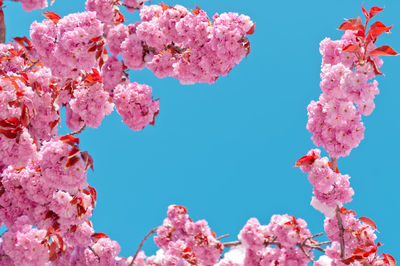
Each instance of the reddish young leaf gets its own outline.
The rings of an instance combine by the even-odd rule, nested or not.
[[[0,133],[4,135],[6,137],[10,139],[14,139],[17,138],[18,135],[17,132],[16,132],[12,130],[10,130],[0,129]]]
[[[20,44],[20,45],[26,47],[24,48],[29,48],[31,47],[31,43],[29,39],[26,37],[15,37],[14,40]]]
[[[98,70],[93,68],[91,73],[86,77],[84,81],[86,82],[84,83],[92,84],[96,82],[102,82],[102,80],[100,74]]]
[[[342,50],[342,51],[349,52],[354,52],[359,50],[359,46],[358,45],[348,44],[350,45],[346,45]]]
[[[378,14],[379,13],[384,9],[382,8],[380,8],[376,6],[374,7],[372,7],[369,12],[369,18],[371,18]]]
[[[369,61],[372,65],[374,70],[374,72],[376,75],[381,75],[383,74],[379,68],[374,60],[370,57],[368,59],[368,63]]]
[[[295,167],[304,166],[308,166],[313,164],[315,160],[319,159],[319,155],[318,157],[314,152],[310,155],[308,155],[304,156],[297,160],[294,166]]]
[[[253,24],[253,25],[248,32],[245,33],[249,35],[250,35],[254,34],[255,30],[255,24]]]
[[[97,233],[95,233],[90,236],[93,238],[98,238],[96,239],[105,238],[109,238],[105,233],[99,232]]]
[[[198,15],[200,13],[201,9],[196,5],[196,9],[191,9],[191,11],[194,15]]]
[[[376,230],[377,230],[377,227],[374,221],[371,219],[367,217],[359,217],[358,219],[363,222],[367,224]]]
[[[70,150],[68,154],[68,158],[71,158],[77,156],[80,152],[79,148],[75,146],[73,146],[71,150]]]
[[[97,198],[97,193],[95,189],[96,188],[94,188],[90,186],[88,186],[90,193],[92,197],[92,205],[94,206],[96,204]]]
[[[58,23],[61,18],[59,15],[53,12],[48,11],[46,12],[42,12],[42,13],[46,18],[51,20],[56,24]]]
[[[122,23],[126,20],[125,19],[123,15],[119,10],[116,11],[117,17],[116,22],[118,23]]]
[[[154,127],[155,123],[155,119],[158,114],[159,114],[159,110],[157,110],[154,114],[153,119],[150,123],[150,125],[153,125]]]
[[[394,266],[396,265],[396,261],[390,254],[382,253],[382,254],[384,257],[385,262],[389,264],[389,266]]]
[[[79,143],[79,138],[71,136],[72,135],[65,135],[60,137],[60,141],[64,141],[63,142],[68,144],[72,146],[78,145]]]
[[[398,54],[394,49],[387,45],[383,45],[383,46],[377,48],[373,50],[368,54],[372,55],[376,55],[393,56],[398,55]]]
[[[362,11],[366,19],[369,20],[370,19],[369,14],[366,9],[362,6]]]
[[[60,121],[60,119],[56,119],[58,120],[55,120],[51,122],[49,122],[49,125],[52,130]]]
[[[79,161],[79,157],[77,156],[72,157],[68,158],[68,159],[65,166],[66,168],[70,167],[74,165]]]
[[[27,127],[29,125],[30,121],[29,109],[28,108],[26,105],[27,104],[23,104],[20,120],[23,127]]]
[[[163,4],[159,4],[161,7],[163,11],[165,11],[169,9],[172,9],[174,7],[167,5]]]
[[[14,117],[6,119],[0,121],[0,125],[1,127],[12,128],[16,128],[19,124],[20,126],[20,122],[18,118]]]
[[[369,30],[366,41],[368,43],[372,41],[373,42],[375,42],[378,37],[383,33],[387,32],[388,34],[390,31],[390,29],[394,26],[390,26],[388,27],[376,27],[371,30],[371,29]]]
[[[362,22],[360,17],[356,18],[358,19],[351,18],[353,19],[349,19],[345,22],[340,25],[339,30],[352,30],[359,31],[357,30],[365,31],[364,26]]]
[[[86,169],[91,168],[93,172],[94,171],[93,164],[93,159],[89,154],[86,150],[85,152],[81,152],[81,157],[83,160],[85,164],[85,170],[88,170]]]

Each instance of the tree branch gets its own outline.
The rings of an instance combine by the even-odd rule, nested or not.
[[[148,237],[157,232],[158,228],[158,227],[154,228],[150,231],[150,232],[146,234],[144,238],[142,240],[130,264],[130,266],[132,266],[136,258],[142,247],[144,243],[147,239]]]
[[[223,238],[231,236],[229,235],[231,234],[226,234],[221,236],[220,236],[215,239],[218,240],[219,240]]]
[[[337,204],[336,211],[336,217],[338,221],[339,233],[340,241],[341,259],[345,259],[345,251],[344,234],[344,229],[342,220],[340,214],[340,209],[338,205]]]
[[[3,6],[3,2],[4,1],[0,0],[0,43],[5,43],[6,35],[6,27],[4,15]]]
[[[88,247],[93,253],[97,258],[100,263],[100,261],[101,259],[99,255],[95,252],[91,246],[88,246]]]
[[[86,128],[86,124],[82,126],[82,128],[76,131],[72,132],[66,135],[72,135],[70,136],[79,134]]]

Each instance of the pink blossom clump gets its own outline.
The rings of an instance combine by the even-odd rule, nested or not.
[[[73,97],[69,103],[70,109],[74,114],[79,115],[80,120],[86,125],[90,127],[95,128],[99,127],[104,117],[108,115],[112,112],[113,108],[113,104],[109,95],[103,88],[103,85],[100,83],[94,83],[94,84],[78,86],[73,93]]]
[[[250,47],[249,42],[245,35],[254,33],[254,24],[249,17],[235,13],[215,14],[212,22],[204,11],[198,8],[191,12],[182,6],[152,5],[143,7],[140,12],[141,22],[130,27],[130,35],[121,46],[122,54],[127,67],[138,69],[147,66],[159,78],[170,76],[177,78],[182,84],[189,84],[197,82],[203,82],[214,83],[220,75],[225,75],[248,54]]]
[[[165,252],[162,261],[162,265],[181,265],[199,264],[204,265],[215,265],[219,259],[223,250],[222,244],[217,240],[214,232],[209,228],[208,223],[204,220],[193,222],[187,214],[187,210],[183,206],[171,205],[168,209],[168,217],[164,220],[163,225],[158,228],[157,234],[154,238],[155,243]]]
[[[118,56],[121,52],[121,44],[125,41],[129,34],[129,27],[123,24],[119,24],[115,26],[111,28],[110,28],[107,34],[107,44],[110,51],[114,56]],[[125,48],[126,49],[124,49],[127,53],[129,49]]]
[[[243,264],[239,265],[275,265],[279,264],[286,265],[307,265],[309,260],[302,250],[298,246],[311,236],[310,232],[307,228],[307,223],[302,219],[296,219],[295,217],[286,215],[273,215],[269,224],[267,225],[261,225],[256,218],[251,218],[243,228],[239,234],[239,238],[246,249],[246,253]],[[309,248],[303,246],[303,247],[312,257],[312,253]],[[270,247],[272,245],[279,246],[279,248]]]
[[[152,100],[152,88],[149,86],[139,84],[135,82],[134,83],[120,84],[115,88],[113,97],[113,101],[116,107],[117,112],[123,117],[123,122],[129,126],[133,130],[140,130],[150,123],[150,124],[154,124],[155,116],[157,116],[159,109],[159,100]]]
[[[42,9],[47,7],[48,5],[47,0],[20,0],[22,7],[25,11],[29,12],[35,9]]]
[[[7,232],[3,233],[3,249],[5,254],[12,259],[15,265],[49,265],[48,261],[49,259],[49,250],[47,246],[47,242],[45,239],[47,232],[46,230],[41,230],[33,228],[26,216],[21,216],[12,227],[9,227]]]
[[[68,165],[69,153],[74,147],[63,141],[55,139],[44,143],[40,151],[40,158],[39,162],[43,179],[45,180],[48,185],[58,189],[62,189],[66,191],[74,193],[81,189],[87,187],[86,172],[87,174],[85,163],[78,157],[76,161],[73,165]]]
[[[349,155],[352,149],[357,147],[364,136],[365,129],[361,120],[361,114],[366,116],[371,114],[375,107],[374,101],[375,95],[379,94],[378,83],[375,79],[371,81],[376,75],[376,68],[382,65],[384,62],[375,55],[371,55],[371,61],[359,62],[354,53],[348,52],[343,50],[347,45],[356,44],[356,38],[353,31],[346,31],[341,40],[333,41],[328,38],[324,39],[320,45],[320,51],[322,55],[321,78],[320,86],[322,90],[322,94],[317,102],[312,101],[308,107],[308,112],[309,120],[306,128],[313,134],[312,139],[315,145],[324,147],[332,158],[343,157]],[[367,48],[367,53],[377,47],[371,42]]]
[[[88,11],[92,11],[96,12],[96,18],[105,23],[111,23],[113,19],[114,15],[114,0],[87,0],[86,3],[86,8]]]
[[[329,216],[332,214],[336,206],[352,201],[352,197],[354,194],[354,190],[350,186],[349,179],[351,178],[347,175],[343,175],[332,170],[329,160],[327,157],[317,159],[309,166],[305,169],[308,174],[308,179],[313,186],[314,197],[312,201],[312,206]],[[307,154],[320,154],[320,150],[313,149]]]
[[[139,10],[144,6],[144,2],[148,1],[146,0],[123,0],[123,3],[125,7],[126,7],[129,12],[133,12],[137,10]]]
[[[81,13],[74,13],[66,16],[60,19],[56,25],[53,21],[47,19],[40,23],[34,22],[31,26],[30,34],[32,43],[35,47],[40,60],[48,67],[52,70],[53,75],[63,78],[76,78],[81,70],[86,71],[90,71],[96,64],[96,60],[95,51],[88,51],[93,44],[92,39],[103,35],[103,25],[98,19],[97,21],[95,12],[83,12]]]
[[[356,213],[353,211],[342,208],[340,210],[340,215],[344,231],[343,237],[345,246],[345,258],[351,257],[354,251],[358,248],[362,248],[366,250],[375,247],[375,241],[377,237],[374,229],[370,225],[363,222],[355,217]],[[325,218],[324,225],[324,229],[328,238],[333,242],[331,246],[327,248],[326,254],[333,260],[340,261],[340,236],[338,223],[337,216]],[[376,252],[372,252],[368,255],[374,256]]]
[[[109,57],[105,64],[103,66],[101,70],[101,75],[104,86],[104,90],[105,90],[112,95],[112,93],[115,87],[122,81],[122,77],[124,68],[122,62],[118,60],[119,59],[113,56],[114,57]]]

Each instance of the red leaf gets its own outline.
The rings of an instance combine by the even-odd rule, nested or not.
[[[12,128],[16,128],[20,123],[19,119],[15,117],[10,118],[6,119],[0,121],[0,126],[3,127]]]
[[[71,150],[70,150],[68,154],[68,158],[71,158],[77,156],[80,152],[79,148],[78,148],[75,146],[73,146]]]
[[[389,46],[385,45],[382,46],[377,48],[373,50],[368,54],[372,55],[376,55],[393,56],[398,55],[398,54],[394,49]]]
[[[161,7],[163,11],[165,11],[169,9],[174,8],[168,5],[163,4],[159,4]]]
[[[79,160],[79,157],[77,156],[73,156],[75,157],[68,158],[67,162],[66,163],[65,167],[67,167],[67,168],[72,166],[76,164]]]
[[[318,157],[314,152],[310,155],[308,155],[304,156],[297,160],[294,166],[295,167],[304,166],[308,166],[313,164],[315,160],[319,159],[319,155]]]
[[[14,40],[20,44],[20,45],[25,47],[27,48],[31,47],[31,43],[29,39],[26,37],[15,37]]]
[[[15,139],[18,135],[15,131],[11,130],[0,129],[0,133],[2,134],[6,137],[11,139]]]
[[[377,41],[376,40],[382,33],[387,32],[389,33],[391,28],[394,26],[385,27],[381,26],[378,26],[374,28],[369,30],[366,41],[368,43],[372,41],[373,42]]]
[[[383,257],[384,255],[384,261],[385,259],[388,264],[389,262],[389,266],[394,266],[396,265],[396,261],[390,254],[382,253]]]
[[[105,233],[99,232],[97,233],[95,233],[90,236],[93,238],[99,238],[97,239],[104,238],[109,238]]]
[[[88,186],[92,199],[92,205],[94,206],[96,204],[97,198],[97,193],[95,189],[96,188],[94,188],[90,186]]]
[[[382,8],[381,8],[374,6],[376,7],[372,7],[369,12],[369,18],[371,18],[378,14],[379,13],[384,9]]]
[[[359,217],[358,219],[363,222],[367,224],[376,230],[377,230],[377,227],[374,221],[371,219],[367,217]]]
[[[249,35],[250,35],[254,34],[255,30],[255,24],[253,24],[253,25],[248,32],[245,33]]]
[[[377,75],[381,75],[383,74],[379,68],[374,60],[373,61],[371,57],[369,57],[368,59],[368,63],[369,61],[372,65],[374,69],[374,73]]]
[[[159,114],[159,110],[158,110],[154,113],[153,120],[149,123],[154,126],[155,124],[155,119],[158,114]]]
[[[100,74],[98,70],[93,68],[92,71],[94,73],[91,73],[86,77],[84,81],[87,83],[92,84],[96,82],[102,82],[102,80]]]
[[[200,13],[201,9],[196,5],[196,9],[191,9],[191,11],[194,15],[198,15]]]
[[[23,106],[20,120],[23,127],[27,127],[29,125],[30,121],[29,110],[28,108],[24,103]]]
[[[58,23],[61,18],[59,15],[53,12],[48,11],[46,12],[42,12],[42,13],[46,18],[51,20],[56,24]]]
[[[359,31],[357,30],[365,31],[364,26],[361,21],[360,17],[356,18],[358,19],[351,18],[353,19],[348,19],[347,22],[342,23],[340,27],[339,26],[339,30],[352,30]]]
[[[86,169],[91,168],[93,172],[94,171],[93,164],[93,159],[89,154],[86,150],[85,152],[81,152],[81,157],[83,160],[85,164],[85,170],[88,170]]]
[[[55,120],[51,122],[49,122],[49,125],[52,130],[60,121],[60,119],[56,119],[58,120]]]
[[[362,10],[364,15],[367,20],[369,20],[370,16],[369,18],[369,14],[366,9],[362,6]]]
[[[342,51],[349,52],[354,52],[359,50],[359,46],[357,45],[350,44],[348,45],[343,48],[342,47]]]
[[[68,144],[72,146],[80,144],[79,143],[79,138],[71,136],[72,135],[65,135],[60,137],[60,141],[64,141],[63,142]]]

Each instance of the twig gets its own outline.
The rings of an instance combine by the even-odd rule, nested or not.
[[[40,62],[39,61],[38,59],[37,61],[33,62],[30,66],[25,69],[24,68],[21,72],[20,70],[21,73],[25,73],[29,71]]]
[[[142,240],[130,264],[130,266],[132,266],[136,258],[142,247],[144,243],[147,239],[148,237],[157,232],[158,228],[158,227],[154,228],[150,231],[150,232],[146,234],[144,238]]]
[[[230,247],[237,246],[241,244],[241,241],[233,241],[224,243],[223,242],[223,246],[226,247]]]
[[[332,157],[331,162],[331,168],[335,173],[337,170],[337,158]]]
[[[93,253],[97,258],[100,263],[100,261],[101,259],[99,255],[95,252],[91,246],[88,246],[88,247]]]
[[[322,231],[321,233],[316,234],[308,238],[310,239],[323,235]]]
[[[82,128],[76,131],[72,132],[66,135],[72,135],[70,136],[79,134],[86,128],[86,124],[82,126]]]
[[[318,250],[322,252],[324,252],[326,251],[322,248],[318,246],[314,245],[305,244],[304,246],[309,248]]]
[[[223,238],[231,236],[229,235],[231,234],[226,234],[221,236],[220,236],[215,239],[218,240],[219,240]]]
[[[5,43],[6,35],[6,27],[4,15],[3,6],[3,2],[4,1],[0,0],[0,43]]]
[[[303,244],[298,245],[301,250],[306,256],[308,259],[314,263],[315,262],[313,258],[311,258],[310,254],[307,254],[309,253],[305,251],[303,246],[306,244],[304,243],[306,240],[303,242]]]
[[[341,259],[345,259],[345,251],[344,234],[344,229],[342,220],[340,214],[340,209],[338,205],[337,204],[336,211],[336,217],[338,221],[339,232],[340,240],[341,258]]]

